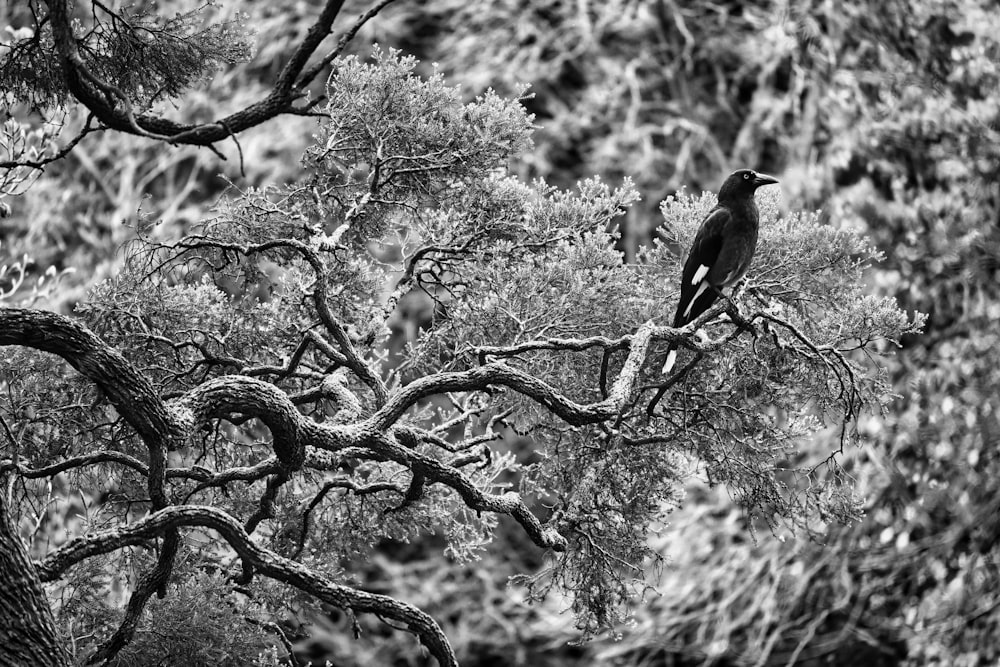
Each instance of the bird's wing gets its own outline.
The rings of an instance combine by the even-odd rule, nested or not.
[[[739,281],[747,271],[751,259],[754,253],[755,238],[749,237],[735,228],[724,234],[723,242],[717,256],[715,263],[707,273],[707,280],[713,285],[720,288],[728,287]]]
[[[681,274],[681,296],[674,319],[674,327],[683,326],[705,311],[715,300],[716,295],[711,282],[712,269],[718,262],[725,238],[725,230],[732,220],[732,216],[727,207],[715,206],[701,223],[684,265],[684,270]]]
[[[723,245],[724,231],[731,219],[730,211],[723,207],[716,207],[709,214],[702,223],[697,233],[686,261],[683,272],[683,281],[685,286],[697,286],[716,262]]]
[[[682,275],[681,294],[675,318],[674,326],[681,326],[701,314],[692,311],[698,310],[695,304],[711,284],[708,278],[720,255],[725,237],[724,230],[731,221],[730,211],[724,207],[716,207],[706,217],[697,233],[685,263]],[[705,308],[714,300],[714,295],[708,302]],[[700,299],[703,304],[706,299]]]

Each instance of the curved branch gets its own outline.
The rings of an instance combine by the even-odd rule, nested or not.
[[[655,327],[647,323],[633,338],[631,352],[607,400],[583,407],[560,395],[542,381],[502,364],[493,364],[464,373],[436,375],[413,383],[395,394],[389,404],[363,423],[351,425],[319,424],[301,415],[285,392],[265,381],[243,376],[227,376],[207,381],[164,407],[148,382],[129,362],[80,324],[58,314],[20,309],[0,308],[0,345],[21,344],[58,354],[103,388],[118,410],[142,435],[150,449],[150,493],[156,510],[167,505],[162,483],[167,475],[163,433],[180,436],[194,431],[211,418],[229,418],[235,412],[260,418],[271,431],[275,453],[282,468],[297,470],[305,463],[307,446],[328,450],[361,447],[406,465],[422,467],[428,478],[453,487],[472,509],[509,514],[519,522],[537,545],[556,549],[565,548],[565,540],[554,530],[544,528],[515,492],[497,496],[479,490],[461,471],[395,443],[387,434],[388,428],[417,400],[433,393],[506,384],[552,407],[557,414],[581,424],[611,419],[634,391],[638,371]]]
[[[501,356],[505,357],[516,356],[529,351],[544,350],[567,351],[581,351],[595,347],[600,347],[609,352],[627,348],[631,340],[631,336],[626,336],[613,340],[603,336],[595,336],[587,338],[575,339],[553,338],[529,341],[505,347],[489,346],[476,347],[481,363],[485,363],[485,356]]]
[[[164,404],[147,378],[117,351],[105,343],[87,328],[71,319],[55,313],[27,309],[0,307],[0,346],[19,345],[58,355],[84,376],[96,383],[119,413],[141,437],[149,450],[149,493],[155,508],[164,507],[168,502],[163,487],[166,467],[166,450],[171,440],[179,434]]]
[[[383,405],[388,396],[388,391],[383,381],[372,370],[356,350],[346,330],[330,309],[329,300],[329,276],[322,258],[315,248],[297,239],[278,239],[258,244],[243,245],[215,240],[199,236],[191,236],[179,241],[177,246],[185,250],[192,250],[202,248],[212,248],[228,250],[247,256],[271,250],[285,248],[297,252],[312,268],[315,275],[315,282],[313,288],[313,302],[319,317],[323,325],[336,341],[340,348],[339,353],[328,345],[324,345],[321,337],[311,332],[311,338],[318,348],[338,363],[342,363],[358,376],[372,391],[379,406]]]
[[[209,380],[190,390],[181,397],[171,401],[170,407],[186,432],[192,432],[213,418],[230,418],[235,412],[256,417],[265,423],[272,435],[274,451],[282,466],[289,470],[299,469],[306,457],[301,430],[309,422],[300,416],[294,404],[287,394],[272,384],[248,376],[230,375]]]
[[[67,0],[45,0],[48,7],[52,33],[67,89],[82,104],[107,128],[177,144],[208,146],[285,113],[299,113],[292,105],[303,94],[302,89],[319,71],[311,68],[296,86],[296,82],[310,57],[331,31],[332,26],[345,0],[327,0],[320,14],[283,68],[273,90],[263,99],[219,120],[197,125],[180,123],[158,116],[134,113],[130,101],[124,93],[115,86],[101,79],[88,69],[81,55],[73,32]]]
[[[456,468],[419,453],[398,443],[394,437],[401,435],[403,440],[412,436],[409,428],[403,427],[391,430],[392,421],[373,428],[371,419],[359,424],[319,424],[299,413],[291,399],[277,387],[258,379],[241,376],[226,376],[208,381],[170,404],[187,429],[194,430],[209,419],[229,417],[234,412],[257,417],[271,430],[276,454],[282,465],[297,469],[309,461],[316,461],[315,453],[306,454],[308,448],[342,452],[355,451],[367,457],[395,461],[414,470],[419,469],[430,480],[452,487],[471,509],[507,514],[519,522],[533,541],[539,546],[559,550],[565,549],[565,539],[553,529],[544,527],[523,502],[518,494],[510,492],[500,496],[484,492]],[[254,468],[258,474],[268,465],[265,461]]]
[[[622,345],[627,345],[630,351],[618,376],[604,400],[590,404],[582,405],[566,397],[550,385],[534,376],[502,363],[495,362],[465,371],[439,373],[418,379],[392,394],[386,403],[363,424],[375,429],[384,429],[395,422],[412,406],[425,397],[446,392],[481,390],[493,385],[505,386],[533,399],[547,408],[568,423],[575,426],[597,423],[615,418],[635,393],[640,371],[651,340],[677,336],[675,328],[658,327],[647,321],[633,335],[622,338]]]
[[[174,431],[170,417],[151,383],[126,359],[84,326],[69,318],[52,312],[18,308],[0,307],[0,346],[17,345],[32,348],[60,356],[84,376],[95,382],[126,421],[145,439],[159,440]]]
[[[129,526],[75,539],[35,564],[41,581],[53,581],[74,564],[86,558],[145,542],[169,530],[185,526],[198,526],[212,529],[219,533],[245,562],[251,563],[257,572],[293,586],[330,604],[359,613],[371,613],[403,624],[415,634],[442,666],[457,667],[456,658],[442,630],[432,618],[412,605],[386,596],[361,591],[337,584],[298,563],[283,557],[254,543],[235,519],[218,508],[199,506],[182,506],[162,509]]]
[[[148,466],[136,458],[122,452],[111,450],[104,450],[89,454],[72,457],[41,468],[31,468],[21,465],[9,460],[0,461],[0,474],[16,469],[19,476],[29,479],[54,476],[67,470],[100,463],[119,463],[138,472],[144,476],[148,476],[149,472]]]

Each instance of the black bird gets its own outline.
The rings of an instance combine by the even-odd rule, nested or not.
[[[741,169],[732,173],[721,186],[718,196],[718,202],[701,224],[684,265],[682,276],[681,293],[672,327],[684,326],[709,309],[720,295],[728,296],[728,290],[745,276],[753,258],[758,238],[759,213],[754,199],[756,189],[764,185],[779,183],[776,178],[747,169]],[[668,373],[675,363],[677,344],[671,342],[662,373]]]

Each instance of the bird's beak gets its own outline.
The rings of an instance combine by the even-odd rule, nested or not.
[[[770,184],[777,184],[779,181],[775,178],[771,176],[765,174],[757,173],[754,180],[754,185],[757,187]]]

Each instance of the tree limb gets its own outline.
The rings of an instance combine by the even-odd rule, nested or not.
[[[502,363],[495,362],[465,371],[439,373],[418,379],[392,394],[386,404],[364,423],[366,427],[383,429],[396,422],[412,405],[431,395],[454,391],[481,390],[494,385],[505,386],[533,399],[547,408],[571,425],[578,426],[614,419],[634,394],[640,371],[650,343],[654,338],[658,339],[676,336],[675,329],[667,327],[658,327],[647,321],[633,335],[624,337],[630,350],[617,379],[609,390],[607,398],[599,402],[582,405],[566,397],[547,383],[534,376]]]
[[[58,355],[98,386],[126,421],[141,437],[149,450],[149,493],[155,508],[164,507],[168,502],[163,487],[166,467],[166,450],[173,439],[179,434],[164,404],[147,378],[117,351],[110,347],[84,326],[67,317],[50,312],[16,308],[0,307],[0,345],[21,345]]]
[[[134,114],[131,102],[124,92],[91,72],[81,56],[72,27],[68,0],[44,0],[48,7],[53,39],[68,90],[82,104],[107,128],[177,144],[208,146],[285,113],[296,113],[292,103],[304,93],[295,83],[310,57],[322,41],[330,34],[332,26],[345,0],[327,0],[322,11],[280,73],[274,88],[265,98],[219,120],[201,124],[186,124],[147,114]],[[305,84],[319,72],[310,70],[300,83]]]
[[[83,326],[59,314],[4,308],[0,309],[0,344],[20,344],[59,354],[104,389],[115,406],[131,424],[137,424],[146,442],[163,443],[163,432],[180,439],[214,418],[230,418],[236,413],[260,418],[271,431],[275,454],[282,469],[297,470],[305,463],[307,446],[333,451],[350,447],[363,448],[412,468],[420,467],[428,478],[454,488],[468,505],[476,510],[509,514],[519,522],[537,545],[548,548],[565,549],[565,540],[554,530],[544,528],[515,492],[497,496],[479,490],[461,471],[402,446],[389,435],[389,429],[417,399],[444,391],[486,387],[491,384],[505,384],[547,405],[570,422],[591,423],[612,417],[634,391],[639,370],[655,326],[645,324],[636,335],[621,374],[604,402],[584,407],[560,395],[542,381],[503,364],[493,364],[463,373],[440,374],[416,381],[394,394],[389,404],[366,421],[356,424],[320,424],[300,414],[291,400],[280,388],[258,379],[241,376],[225,376],[207,381],[164,406],[148,382],[130,363]],[[165,449],[150,447],[150,492],[155,510],[167,505],[163,485],[166,474]]]
[[[364,383],[370,387],[379,406],[385,402],[388,392],[384,382],[372,370],[357,352],[344,327],[332,312],[329,305],[329,276],[322,258],[315,248],[304,242],[294,239],[279,239],[259,244],[243,245],[219,241],[199,236],[192,236],[178,242],[178,247],[187,250],[206,248],[229,250],[248,256],[252,254],[283,248],[297,252],[312,268],[315,276],[315,282],[313,288],[313,302],[320,319],[324,326],[336,341],[340,348],[340,352],[333,351],[329,356],[339,363],[341,359]],[[330,346],[321,344],[322,338],[310,331],[313,342],[326,353]]]
[[[293,586],[330,604],[359,613],[371,613],[402,623],[409,631],[414,633],[442,666],[457,667],[456,658],[442,630],[432,618],[414,606],[383,595],[373,594],[337,584],[296,562],[283,557],[254,543],[236,520],[218,508],[203,506],[175,506],[162,509],[135,523],[121,528],[74,539],[35,564],[41,581],[52,581],[60,577],[65,570],[81,560],[129,546],[142,544],[168,530],[186,526],[198,526],[213,529],[223,537],[245,562],[251,563],[257,572]]]

